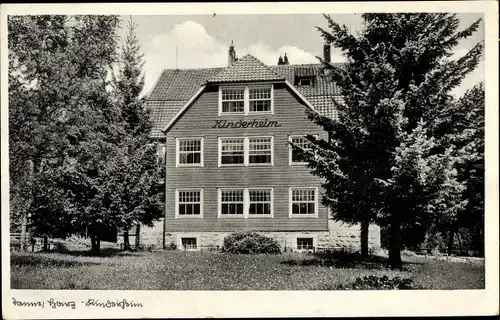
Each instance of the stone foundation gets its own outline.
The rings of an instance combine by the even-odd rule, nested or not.
[[[297,237],[313,238],[313,247],[323,249],[329,248],[333,249],[360,250],[360,229],[359,225],[350,226],[342,223],[329,220],[329,231],[309,231],[277,232],[257,232],[275,239],[280,243],[283,251],[297,251]],[[224,238],[233,232],[179,232],[165,233],[163,240],[163,221],[158,221],[154,227],[141,227],[140,238],[141,245],[145,248],[167,249],[175,247],[180,249],[182,245],[181,239],[184,237],[189,238],[196,238],[197,246],[204,250],[217,249],[222,247]],[[369,249],[376,250],[380,249],[380,227],[372,224],[369,229]],[[133,246],[135,242],[135,235],[130,235],[130,242]],[[119,236],[118,244],[123,244],[123,238]]]
[[[358,225],[350,226],[343,224],[330,221],[329,226],[329,231],[280,232],[257,232],[263,235],[276,239],[280,244],[283,251],[297,251],[297,238],[313,238],[313,248],[328,249],[326,248],[352,250],[356,251],[360,250],[360,229]],[[190,238],[196,238],[197,246],[204,250],[212,248],[215,249],[222,247],[224,238],[232,232],[174,232],[165,234],[165,245],[168,249],[171,245],[181,249],[182,244],[181,240],[183,237]],[[380,249],[380,226],[372,225],[369,230],[369,247],[372,251]]]
[[[163,219],[155,223],[153,227],[149,227],[143,226],[140,227],[140,244],[143,248],[147,248],[162,249],[163,247]],[[129,234],[129,241],[132,246],[136,245],[135,244],[136,236],[135,234]],[[123,245],[123,236],[117,236],[117,244]]]

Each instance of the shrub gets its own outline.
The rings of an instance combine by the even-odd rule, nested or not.
[[[276,240],[272,238],[264,236],[254,232],[239,232],[231,234],[224,238],[223,246],[221,251],[225,253],[242,254],[280,254],[281,250],[280,246]]]
[[[340,284],[336,286],[336,290],[400,290],[419,289],[413,282],[412,278],[405,278],[395,277],[391,279],[385,275],[381,277],[370,275],[369,276],[359,277],[353,282],[349,284]]]
[[[67,242],[67,241],[60,239],[52,239],[54,240],[50,240],[50,242],[52,245],[51,251],[54,251],[60,253],[66,253],[70,251],[71,251]]]
[[[173,242],[171,242],[169,246],[166,248],[169,250],[175,250],[177,249],[177,245]]]

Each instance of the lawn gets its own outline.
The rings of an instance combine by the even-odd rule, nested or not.
[[[11,288],[16,289],[53,289],[134,290],[311,290],[332,289],[338,284],[346,284],[365,275],[411,278],[417,286],[427,289],[484,289],[484,261],[464,262],[441,261],[422,257],[405,257],[406,262],[403,269],[397,271],[388,269],[381,258],[375,258],[368,262],[364,262],[309,254],[287,253],[280,255],[234,255],[210,252],[159,251],[155,252],[120,252],[101,257],[94,257],[55,253],[11,253]]]

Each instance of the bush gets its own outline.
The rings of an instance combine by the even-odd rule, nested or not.
[[[173,242],[171,242],[169,246],[166,248],[169,250],[175,250],[177,249],[177,245]]]
[[[54,240],[50,240],[51,246],[51,251],[54,251],[58,253],[66,253],[70,251],[71,251],[67,242],[68,241],[66,241],[62,239],[52,239]]]
[[[280,254],[281,250],[280,246],[276,240],[272,238],[264,236],[254,232],[239,232],[231,234],[224,238],[223,246],[221,251],[225,253],[242,254]]]
[[[336,289],[339,290],[400,290],[419,289],[413,282],[412,278],[405,278],[395,277],[391,279],[386,276],[379,277],[371,275],[369,276],[359,277],[353,282],[347,285],[341,284],[337,285]]]

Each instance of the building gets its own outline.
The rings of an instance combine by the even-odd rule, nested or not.
[[[286,55],[273,66],[265,65],[250,54],[238,59],[232,43],[229,50],[227,67],[202,69],[164,70],[149,95],[147,104],[151,111],[154,124],[152,138],[161,145],[161,153],[166,170],[165,183],[165,218],[153,228],[143,228],[142,243],[168,247],[174,244],[178,247],[193,248],[221,246],[225,236],[236,231],[252,230],[271,236],[278,240],[284,249],[293,250],[321,247],[359,247],[360,226],[350,226],[331,220],[328,210],[320,204],[320,179],[311,174],[304,163],[299,162],[290,147],[290,141],[307,146],[304,134],[311,134],[326,137],[326,133],[307,118],[306,108],[335,117],[332,97],[340,100],[339,89],[322,74],[321,64],[291,65]],[[380,229],[373,225],[370,229],[370,247],[380,247]],[[330,60],[330,46],[324,46],[324,59]]]

